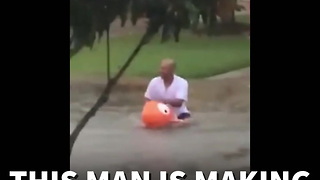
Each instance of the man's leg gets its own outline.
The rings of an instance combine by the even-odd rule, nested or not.
[[[182,113],[176,117],[178,118],[177,119],[184,121],[188,121],[191,117],[191,114],[189,113]]]
[[[180,114],[174,118],[173,122],[172,120],[174,126],[181,126],[189,124],[191,116],[190,113],[182,113]]]

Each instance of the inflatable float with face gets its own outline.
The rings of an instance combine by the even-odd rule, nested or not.
[[[146,102],[143,108],[141,116],[142,117],[142,121],[146,127],[147,128],[161,128],[167,126],[172,121],[174,117],[174,113],[170,107],[162,103],[154,101],[150,101]]]

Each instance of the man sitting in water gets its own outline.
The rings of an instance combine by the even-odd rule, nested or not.
[[[188,81],[183,78],[178,76],[174,74],[176,66],[174,60],[170,59],[163,59],[161,62],[160,72],[160,76],[154,78],[150,81],[145,93],[145,97],[146,101],[152,100],[161,102],[170,106],[175,111],[176,117],[173,121],[174,122],[184,123],[188,122],[191,117],[190,113],[186,107],[186,103],[188,99]]]

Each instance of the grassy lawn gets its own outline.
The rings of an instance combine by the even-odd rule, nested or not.
[[[239,15],[235,17],[236,21],[237,22],[241,23],[245,23],[250,24],[250,16],[248,15]]]
[[[181,37],[181,43],[170,42],[163,44],[160,43],[159,37],[154,38],[151,43],[144,46],[140,52],[126,72],[125,76],[141,76],[150,77],[156,75],[160,60],[167,57],[170,57],[175,59],[177,63],[177,74],[190,78],[197,78],[206,77],[249,66],[250,64],[250,41],[245,37],[241,36],[215,37],[209,38],[205,36],[199,37],[183,33]],[[103,39],[101,43],[94,46],[93,50],[84,49],[71,60],[70,66],[71,76],[86,75],[106,75],[106,52],[105,39]],[[130,35],[111,39],[111,67],[112,73],[115,73],[126,60],[138,42],[141,35]]]

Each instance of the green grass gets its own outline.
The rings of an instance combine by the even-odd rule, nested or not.
[[[236,22],[250,24],[250,16],[248,15],[237,15],[236,17],[235,15]]]
[[[174,58],[177,63],[177,74],[190,78],[197,78],[206,77],[249,66],[250,64],[250,44],[247,38],[240,36],[219,37],[209,38],[205,36],[200,37],[183,33],[181,37],[181,43],[170,42],[163,44],[160,43],[159,37],[154,38],[151,43],[144,46],[127,70],[125,76],[138,76],[151,77],[157,74],[160,60],[167,57]],[[82,75],[106,75],[106,53],[105,38],[102,43],[94,45],[94,50],[84,49],[71,59],[70,67],[71,75],[75,76]],[[114,74],[126,60],[137,44],[141,35],[130,35],[111,39],[111,70]]]

